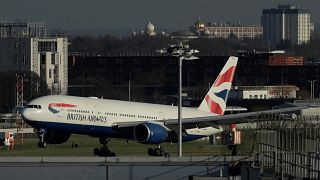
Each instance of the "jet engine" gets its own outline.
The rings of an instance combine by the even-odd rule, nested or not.
[[[143,124],[138,124],[134,129],[134,135],[135,139],[141,143],[148,144],[158,144],[164,142],[168,137],[168,133],[166,129],[162,126],[158,124],[150,123],[141,123]]]

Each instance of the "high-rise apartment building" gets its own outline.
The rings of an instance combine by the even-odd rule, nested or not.
[[[269,43],[273,46],[275,46],[281,43],[289,43],[293,45],[300,45],[306,43],[310,41],[311,30],[312,24],[310,21],[310,10],[305,9],[301,9],[297,6],[293,5],[279,5],[277,9],[276,8],[268,9],[264,9],[261,21],[263,28],[263,36],[265,41]]]
[[[21,73],[26,72],[32,72],[38,76],[42,80],[46,83],[48,88],[52,94],[67,94],[68,80],[68,37],[47,35],[45,24],[41,22],[22,21],[18,20],[14,21],[0,20],[0,71]]]

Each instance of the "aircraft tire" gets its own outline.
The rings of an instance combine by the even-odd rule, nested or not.
[[[106,157],[108,155],[108,151],[104,148],[101,148],[99,152],[99,156],[102,157]]]
[[[169,156],[169,154],[165,152],[162,148],[148,148],[148,155],[151,156]]]
[[[162,152],[160,148],[156,148],[155,151],[155,156],[162,156]]]
[[[99,148],[95,148],[93,149],[93,153],[95,156],[99,156],[100,155],[100,151]]]
[[[100,150],[98,149],[99,150],[98,155],[101,157],[114,157],[117,155],[113,152],[112,152],[108,149],[104,148],[100,148]]]
[[[148,155],[151,156],[155,156],[155,152],[154,148],[148,148]]]
[[[37,146],[38,144],[38,148],[42,148],[42,146],[41,142],[38,142]]]
[[[38,147],[41,148],[46,148],[47,145],[46,142],[40,142],[42,141],[38,142]]]

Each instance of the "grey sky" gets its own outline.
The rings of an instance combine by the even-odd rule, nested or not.
[[[40,20],[46,21],[48,27],[53,28],[69,30],[82,29],[113,29],[113,30],[125,28],[138,30],[143,28],[149,19],[155,25],[158,30],[163,28],[170,29],[186,29],[200,17],[205,22],[211,22],[215,21],[222,22],[226,21],[259,24],[262,9],[275,7],[280,3],[284,4],[289,2],[289,0],[163,0],[159,1],[145,0],[10,0],[1,2],[0,11],[0,17],[7,19],[13,19],[17,18],[21,19]],[[320,0],[291,0],[292,3],[299,4],[301,8],[310,9],[312,20],[317,23],[320,22]]]

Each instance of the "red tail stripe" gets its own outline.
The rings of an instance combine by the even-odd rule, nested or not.
[[[205,98],[205,99],[210,110],[210,112],[218,114],[223,115],[224,113],[219,104],[215,102],[207,95]]]
[[[230,67],[224,74],[218,76],[218,77],[214,85],[214,87],[216,87],[225,82],[230,82],[230,84],[233,80],[234,75],[233,77],[233,75],[235,71],[235,66]]]
[[[49,107],[76,107],[76,105],[61,103],[51,103],[50,102]]]

